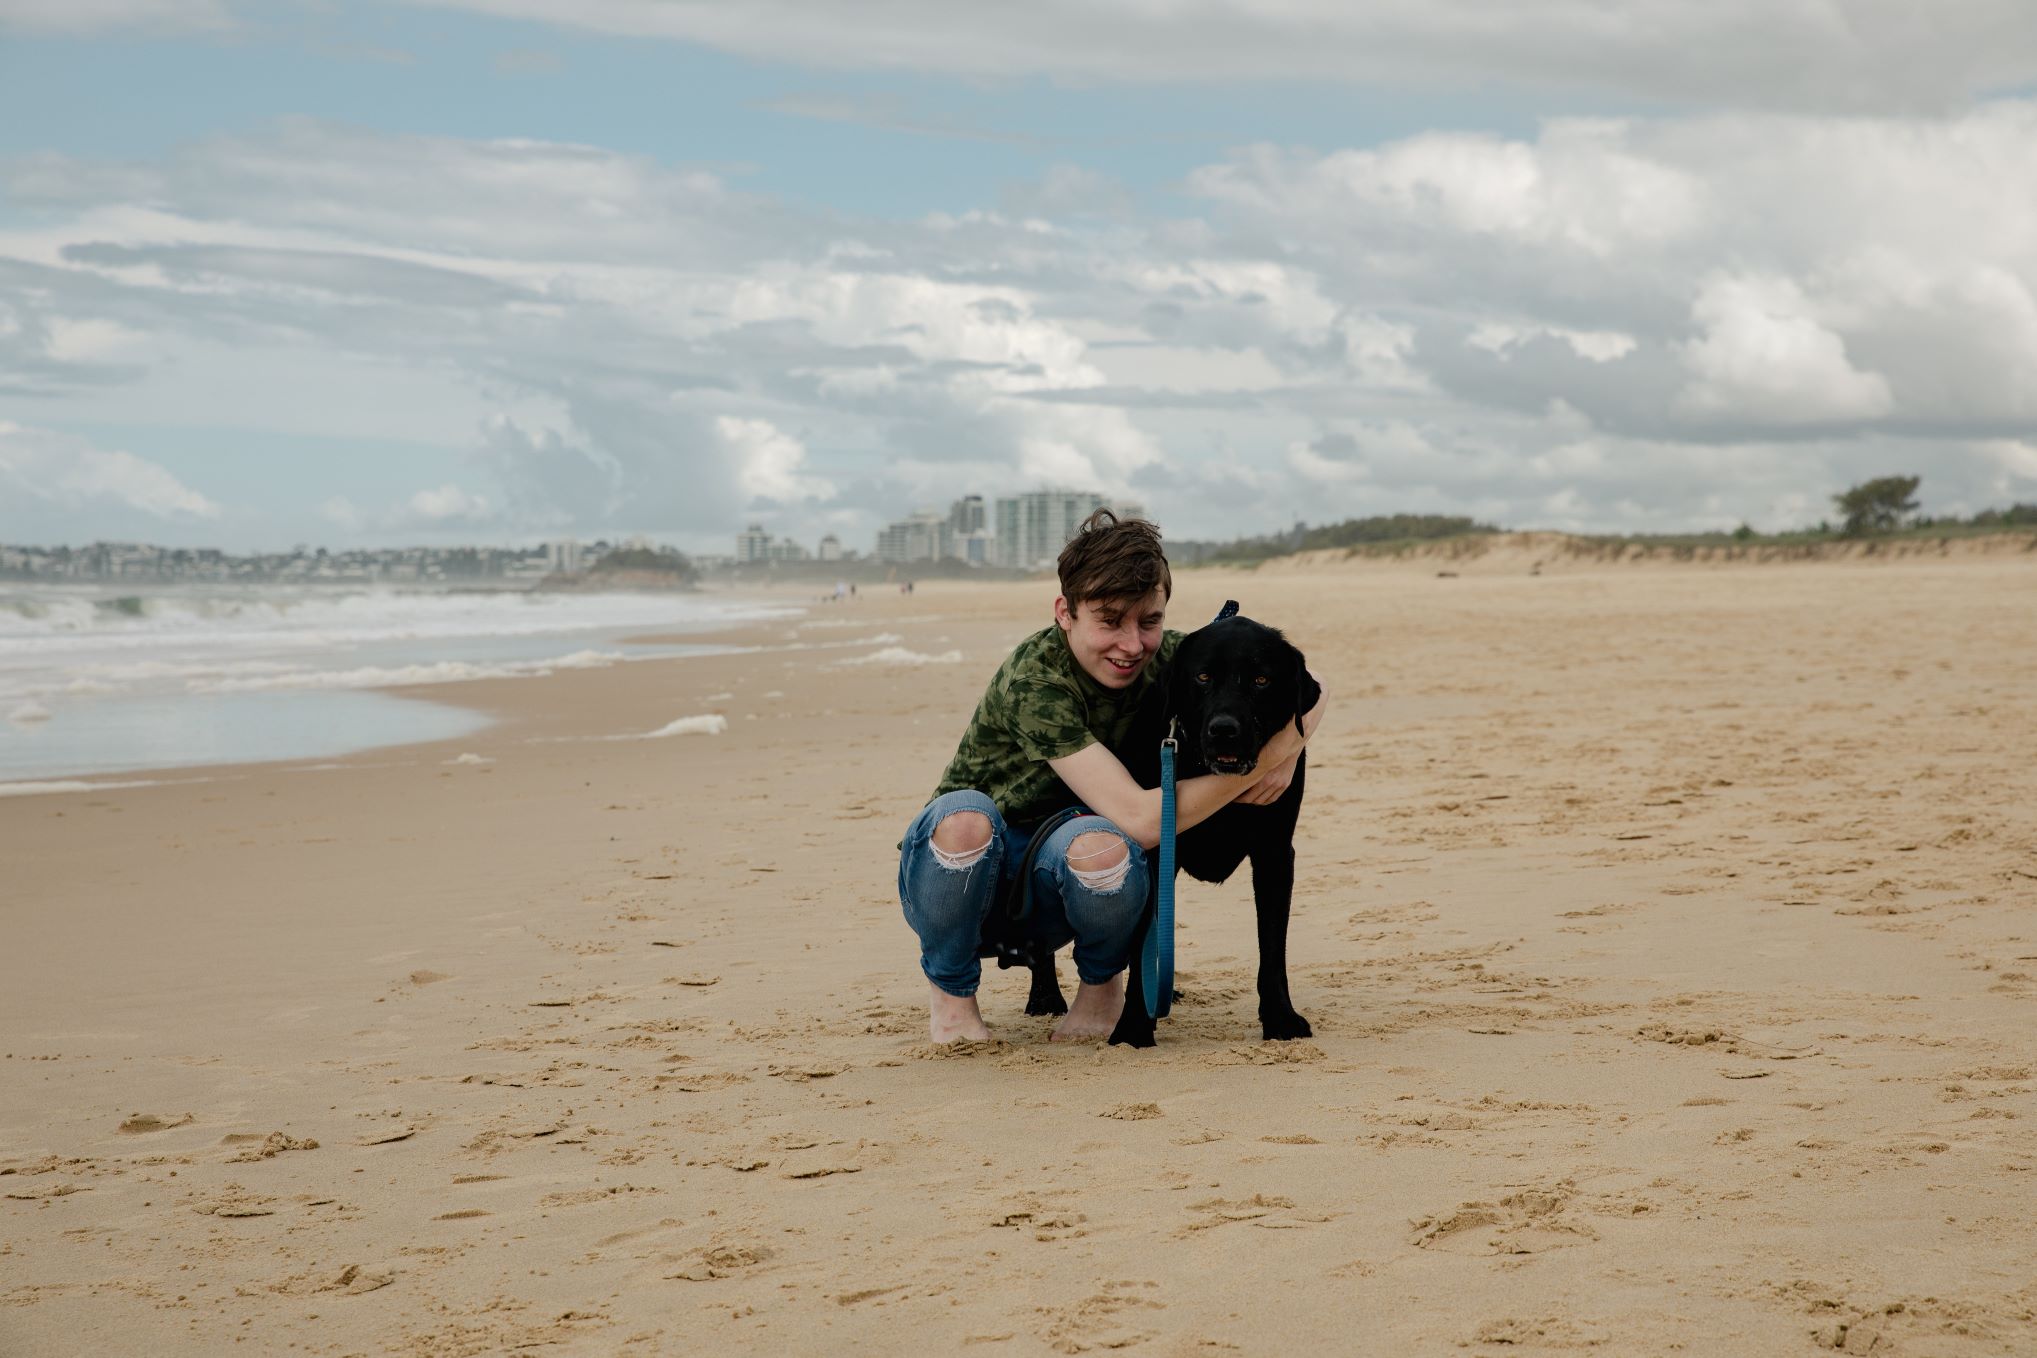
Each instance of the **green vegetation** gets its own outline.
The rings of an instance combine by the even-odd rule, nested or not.
[[[1745,522],[1730,530],[1660,534],[1572,535],[1567,553],[1608,558],[1665,551],[1684,558],[1705,549],[1758,550],[1763,558],[1815,558],[1827,543],[1866,539],[1870,554],[1880,540],[1949,539],[2037,529],[2037,504],[2018,503],[2005,509],[1988,509],[1967,517],[1919,515],[1916,497],[1920,476],[1889,476],[1866,481],[1832,497],[1842,516],[1838,526],[1829,521],[1771,533],[1760,532]],[[1448,555],[1477,554],[1483,550],[1481,540],[1510,531],[1456,516],[1397,514],[1356,519],[1314,528],[1299,524],[1288,532],[1224,543],[1171,542],[1168,550],[1178,566],[1210,564],[1250,567],[1271,559],[1307,551],[1344,549],[1347,555],[1399,555],[1414,549],[1453,540]]]
[[[624,547],[608,551],[592,567],[590,573],[596,575],[609,575],[625,572],[641,572],[672,576],[675,583],[692,584],[697,576],[697,571],[687,557],[673,548]]]
[[[1461,516],[1398,514],[1346,520],[1336,524],[1316,527],[1299,526],[1285,534],[1234,541],[1200,554],[1201,561],[1213,564],[1250,564],[1295,552],[1344,548],[1386,551],[1449,538],[1494,534],[1505,531]]]
[[[1921,480],[1918,476],[1887,476],[1864,482],[1832,497],[1834,503],[1843,517],[1840,535],[1850,538],[1889,533],[1901,527],[1920,507],[1915,495]]]

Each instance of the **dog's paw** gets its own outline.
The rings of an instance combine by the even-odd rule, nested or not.
[[[1312,1037],[1312,1029],[1307,1020],[1297,1012],[1290,1010],[1284,1014],[1274,1015],[1262,1015],[1262,1031],[1264,1040],[1288,1041]]]
[[[1057,989],[1050,994],[1035,994],[1030,996],[1026,1006],[1025,1013],[1030,1016],[1054,1016],[1065,1015],[1068,1011],[1068,1005],[1062,993]]]
[[[1151,1048],[1156,1046],[1155,1026],[1150,1019],[1134,1020],[1128,1016],[1121,1018],[1108,1039],[1107,1045],[1126,1045],[1136,1048]]]

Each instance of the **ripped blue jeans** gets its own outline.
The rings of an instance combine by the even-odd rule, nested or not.
[[[1030,829],[1008,827],[987,794],[961,789],[936,798],[916,816],[902,843],[897,885],[906,921],[920,938],[922,970],[936,987],[954,996],[974,996],[980,982],[981,957],[992,955],[982,942],[983,925],[1005,882],[1020,869],[1030,837]],[[1051,834],[1034,862],[1032,931],[1040,944],[1054,950],[1071,941],[1079,979],[1088,985],[1106,982],[1127,967],[1132,938],[1147,901],[1148,865],[1145,851],[1103,816],[1085,815],[1070,820]],[[931,842],[935,827],[946,817],[960,811],[977,811],[989,819],[993,834],[981,857],[960,867],[945,863]],[[1128,851],[1122,870],[1093,871],[1069,862],[1069,847],[1077,837],[1098,831],[1118,835]]]

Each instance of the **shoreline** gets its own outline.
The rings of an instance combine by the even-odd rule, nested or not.
[[[237,775],[254,768],[333,763],[363,756],[461,743],[480,735],[478,730],[424,738],[368,739],[368,743],[263,759],[229,758],[205,762],[141,763],[81,770],[67,765],[0,779],[0,796],[53,795],[55,790],[34,793],[17,790],[29,785],[63,785],[63,791],[87,790],[107,780],[161,779],[182,774]],[[520,683],[553,679],[573,668],[554,666],[506,676],[487,676],[426,683],[391,683],[363,686],[310,684],[232,696],[258,697],[265,693],[287,694],[306,702],[369,695],[401,703],[483,715],[491,725],[499,724],[504,708],[497,699],[476,700],[466,691],[497,683]],[[747,644],[743,639],[793,618],[779,617],[715,622],[698,630],[633,632],[626,630],[610,636],[569,631],[556,633],[557,649],[584,651],[591,647],[713,647]],[[786,609],[797,606],[769,591],[755,590],[721,600],[735,607]],[[694,655],[625,655],[605,668],[698,658]],[[504,660],[481,665],[515,669],[535,662]],[[218,695],[178,693],[171,700]],[[420,639],[428,647],[434,639]]]

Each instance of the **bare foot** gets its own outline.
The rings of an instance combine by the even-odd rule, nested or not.
[[[937,1045],[964,1040],[987,1041],[991,1035],[981,1015],[977,999],[973,996],[960,997],[949,994],[930,984],[930,1011],[929,1032],[930,1040]]]
[[[1115,1028],[1125,1002],[1126,974],[1122,972],[1101,985],[1081,984],[1067,1014],[1050,1034],[1050,1041],[1068,1042],[1107,1038]]]

